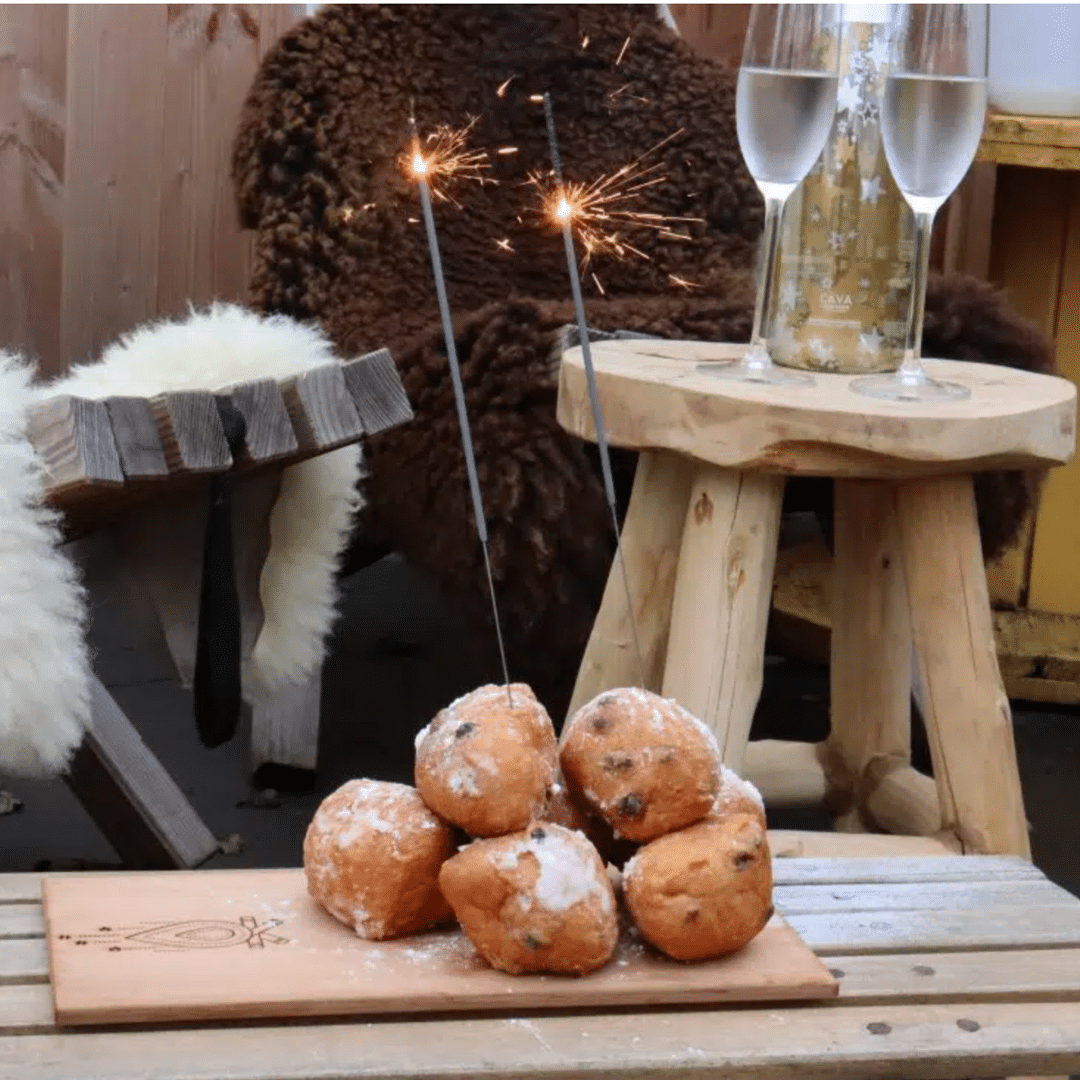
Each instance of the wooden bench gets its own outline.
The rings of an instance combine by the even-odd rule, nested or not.
[[[92,400],[60,394],[31,410],[28,433],[47,470],[47,502],[63,512],[70,553],[84,568],[116,586],[150,636],[161,638],[184,683],[190,684],[193,670],[209,477],[228,474],[240,481],[233,506],[238,594],[241,602],[243,650],[249,656],[262,625],[259,579],[269,544],[268,522],[284,469],[410,419],[412,412],[390,353],[382,350],[342,363],[330,363],[282,380],[265,379],[236,385],[216,394],[205,391],[171,392],[150,399],[126,397]],[[134,868],[194,867],[218,851],[218,843],[103,685],[95,683],[91,726],[65,780],[126,864]],[[269,762],[314,770],[318,735],[320,684],[318,671],[305,686],[289,686],[255,710],[252,717],[252,767]],[[246,428],[242,449],[234,456],[226,439],[218,407],[223,400],[243,415]]]
[[[662,1009],[580,1014],[481,1015],[251,1023],[58,1031],[54,1022],[40,900],[40,874],[0,875],[0,1080],[187,1080],[346,1080],[398,1080],[419,1076],[571,1080],[683,1076],[754,1080],[792,1076],[812,1080],[986,1077],[1080,1073],[1080,902],[1020,858],[988,856],[918,858],[779,858],[774,861],[776,906],[840,980],[840,998],[822,1004],[767,1007]]]

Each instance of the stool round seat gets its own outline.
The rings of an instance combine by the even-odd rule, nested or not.
[[[600,400],[610,443],[641,451],[620,542],[631,602],[613,568],[575,684],[571,712],[602,691],[638,683],[675,699],[715,731],[725,764],[759,784],[768,805],[814,804],[829,811],[839,829],[937,838],[949,850],[1031,856],[1009,706],[999,671],[974,498],[973,472],[999,468],[1030,469],[1066,463],[1075,445],[1076,388],[1064,379],[979,363],[927,361],[929,375],[966,384],[972,393],[965,401],[907,403],[863,397],[850,390],[851,376],[818,373],[811,388],[717,380],[699,364],[739,359],[745,345],[636,339],[599,342],[591,346]],[[821,744],[748,740],[760,693],[785,475],[822,475],[835,480],[829,737]],[[567,430],[587,440],[597,439],[580,346],[562,355],[557,416]],[[932,779],[911,766],[910,703],[914,688],[927,731],[934,771]]]
[[[856,394],[849,388],[853,376],[816,372],[814,387],[791,387],[715,379],[698,364],[739,359],[746,346],[693,341],[634,340],[595,342],[591,351],[611,445],[628,448],[669,450],[727,468],[804,475],[890,479],[1062,464],[1070,458],[1075,443],[1076,387],[1065,379],[981,363],[929,359],[924,363],[930,377],[961,383],[972,390],[968,400],[936,403],[887,401]],[[580,346],[564,352],[560,380],[558,420],[568,431],[593,442],[596,438]]]

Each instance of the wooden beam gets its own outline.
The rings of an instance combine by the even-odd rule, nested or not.
[[[133,869],[193,868],[217,852],[218,843],[171,777],[149,750],[139,734],[99,680],[92,679],[92,719],[87,735],[64,779],[126,865]]]

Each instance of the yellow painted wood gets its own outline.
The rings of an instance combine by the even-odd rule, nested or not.
[[[1032,556],[1029,604],[1037,610],[1066,614],[1080,614],[1080,461],[1050,472],[1042,498]],[[1071,178],[1065,225],[1061,274],[1055,315],[1056,355],[1061,374],[1080,385],[1080,174]]]
[[[982,162],[1024,166],[1043,169],[1080,170],[1080,118],[1038,117],[1027,117],[1004,114],[989,114],[976,160]]]
[[[993,611],[994,632],[1000,667],[1008,695],[1013,699],[1058,704],[1080,704],[1080,613],[1058,614],[1028,609],[1006,610]],[[828,663],[830,643],[832,602],[832,558],[823,544],[804,544],[778,552],[771,628],[772,648],[813,662]]]

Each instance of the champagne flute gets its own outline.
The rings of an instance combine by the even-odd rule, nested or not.
[[[833,123],[836,108],[840,50],[841,4],[756,4],[752,7],[737,86],[736,115],[739,144],[749,171],[765,200],[765,222],[751,340],[741,362],[700,364],[699,369],[720,377],[743,381],[801,386],[814,386],[813,376],[774,365],[762,329],[771,309],[780,226],[784,204],[821,155]]]
[[[896,373],[854,379],[851,389],[866,396],[903,401],[961,400],[971,394],[966,387],[929,378],[920,359],[931,234],[935,215],[966,174],[977,150],[984,123],[987,100],[988,4],[891,5],[890,24],[892,37],[881,119],[882,136],[890,169],[918,224],[909,306],[906,345],[902,362]]]

